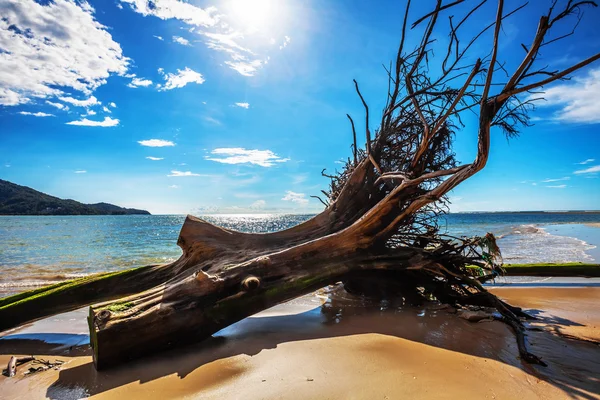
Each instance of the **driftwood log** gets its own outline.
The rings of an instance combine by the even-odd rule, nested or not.
[[[371,131],[370,110],[355,81],[355,89],[365,109],[365,146],[359,149],[355,123],[349,115],[353,136],[352,153],[341,172],[329,175],[331,186],[320,199],[326,207],[322,213],[291,229],[267,234],[247,234],[221,228],[188,215],[177,241],[184,254],[172,264],[142,268],[125,276],[111,276],[109,287],[101,277],[90,283],[78,281],[65,290],[82,295],[68,307],[112,299],[90,307],[89,324],[96,368],[104,368],[163,349],[203,339],[229,325],[259,311],[331,283],[342,281],[349,292],[373,296],[398,296],[410,304],[433,300],[458,306],[478,305],[495,308],[515,332],[522,360],[543,365],[541,360],[527,351],[521,319],[529,317],[518,308],[506,304],[487,291],[482,283],[502,273],[502,259],[493,235],[473,238],[453,238],[439,233],[438,223],[448,207],[447,193],[485,167],[489,156],[491,128],[498,127],[509,137],[517,136],[520,128],[529,124],[528,114],[535,100],[531,91],[563,78],[600,58],[600,53],[559,72],[536,67],[541,47],[555,44],[566,36],[550,37],[551,28],[596,3],[589,1],[568,1],[560,10],[556,2],[541,16],[532,42],[512,51],[523,50],[523,60],[511,74],[498,59],[501,24],[525,6],[506,11],[502,0],[498,0],[495,17],[467,42],[460,42],[461,27],[473,20],[482,22],[487,0],[465,9],[463,0],[446,3],[436,0],[434,9],[408,26],[412,2],[407,2],[396,60],[386,69],[389,79],[387,101],[377,130]],[[465,129],[477,130],[477,155],[471,163],[458,164],[452,149],[454,135]],[[439,29],[444,13],[461,12],[459,17],[449,15],[449,45],[441,51],[441,61],[433,66],[434,30]],[[36,301],[36,294],[0,300],[0,321],[8,314],[19,320],[17,311],[31,301]],[[490,55],[472,55],[474,42],[489,40]],[[62,307],[51,292],[44,296],[51,313]],[[478,120],[474,128],[463,125],[461,115],[474,112]],[[405,50],[406,37],[421,37],[415,49]],[[37,319],[45,310],[36,310]],[[3,327],[14,325],[11,319]]]

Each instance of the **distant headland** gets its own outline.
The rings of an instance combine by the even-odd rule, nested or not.
[[[84,204],[74,200],[68,199],[62,199],[40,192],[28,187],[22,186],[0,179],[0,215],[129,215],[133,214],[150,215],[150,211],[120,207],[109,203]]]

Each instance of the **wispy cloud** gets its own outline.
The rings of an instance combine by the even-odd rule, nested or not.
[[[266,205],[266,201],[264,200],[257,200],[251,204],[250,208],[254,210],[264,209]]]
[[[120,45],[112,39],[110,30],[96,20],[94,16],[95,10],[85,1],[56,0],[49,2],[40,2],[32,0],[20,0],[18,1],[2,2],[2,17],[0,21],[0,47],[4,56],[0,60],[0,105],[11,106],[33,102],[37,99],[48,99],[65,95],[64,90],[81,93],[88,96],[98,87],[106,82],[108,77],[115,74],[121,75],[127,72],[129,59],[124,56]]]
[[[45,113],[43,112],[38,112],[34,113],[30,112],[22,111],[18,113],[22,115],[26,115],[38,117],[48,117],[55,116],[52,114]]]
[[[111,102],[109,103],[110,107],[114,108],[118,107],[117,106],[115,102]]]
[[[585,174],[596,173],[600,172],[600,165],[596,165],[582,170],[578,170],[573,173],[577,174]]]
[[[248,104],[250,103],[244,102],[237,102],[236,101],[235,106],[242,108],[248,109],[250,105]]]
[[[50,101],[46,101],[45,103],[61,110],[69,111],[69,107],[61,103],[52,102]]]
[[[550,185],[545,187],[548,187],[549,188],[562,189],[567,187],[568,186],[564,184],[562,185]]]
[[[173,36],[172,38],[173,42],[186,46],[191,46],[190,41],[182,37],[178,36]]]
[[[156,161],[163,160],[164,158],[157,157],[148,156],[145,158],[149,160]]]
[[[181,187],[177,185],[169,185],[171,186],[167,186],[172,189],[177,189]]]
[[[250,77],[255,75],[256,71],[262,66],[262,60],[253,60],[249,61],[245,60],[238,60],[236,61],[226,61],[225,64],[242,75]]]
[[[149,140],[144,140],[138,141],[139,144],[143,146],[152,147],[166,147],[175,146],[175,143],[171,141],[159,139],[147,139]]]
[[[298,193],[291,191],[286,191],[285,195],[281,200],[285,201],[289,201],[303,205],[307,205],[309,201],[304,193]]]
[[[164,20],[173,19],[178,19],[188,24],[203,27],[209,27],[215,25],[220,21],[215,7],[208,7],[204,9],[183,1],[177,0],[150,1],[130,0],[121,0],[122,3],[128,3],[133,10],[145,16],[154,16]]]
[[[547,101],[537,103],[541,106],[553,106],[561,108],[555,114],[554,118],[559,121],[581,123],[600,123],[600,68],[589,71],[586,77],[573,78],[573,82],[557,85],[545,90],[544,97]]]
[[[177,88],[181,88],[185,86],[189,83],[194,83],[201,84],[205,82],[205,80],[201,74],[193,70],[187,67],[183,70],[178,69],[176,74],[172,73],[164,74],[163,70],[159,68],[159,73],[162,73],[166,82],[164,85],[157,85],[160,91],[171,90]]]
[[[570,177],[564,177],[562,178],[550,179],[546,179],[542,181],[542,183],[546,183],[562,181],[570,180]]]
[[[82,100],[76,99],[72,97],[68,96],[64,97],[59,97],[60,101],[66,102],[78,107],[88,107],[96,105],[101,104],[95,96],[90,96],[89,98]]]
[[[89,120],[86,118],[76,121],[67,122],[66,125],[88,126],[93,127],[113,127],[119,125],[119,119],[114,119],[110,117],[105,117],[103,121],[97,121]]]
[[[213,117],[209,116],[202,117],[205,121],[215,125],[222,125],[222,122],[219,120]]]
[[[584,165],[591,163],[595,161],[595,159],[587,159],[581,162],[575,164]]]
[[[244,35],[240,32],[235,31],[231,31],[227,33],[219,33],[199,32],[205,37],[207,46],[214,50],[224,52],[232,59],[225,62],[226,65],[235,70],[242,75],[247,76],[253,76],[262,65],[262,61],[258,57],[253,51],[239,44],[238,40],[243,39]]]
[[[267,64],[270,57],[266,54],[257,54],[256,49],[265,51],[265,37],[254,27],[242,26],[235,16],[228,15],[218,10],[214,7],[201,8],[186,1],[174,0],[151,1],[139,0],[120,0],[129,4],[133,10],[146,16],[151,15],[165,20],[170,19],[177,19],[192,26],[187,32],[199,34],[208,48],[223,53],[228,59],[223,63],[243,76],[253,76],[263,65]],[[287,46],[292,39],[288,36],[284,36],[281,43],[281,49]],[[263,12],[251,4],[249,12],[258,13]],[[271,42],[276,43],[274,37]]]
[[[134,77],[131,82],[127,84],[128,87],[133,88],[141,87],[145,87],[149,86],[153,84],[152,80],[147,79],[143,78]]]
[[[282,158],[270,150],[250,150],[243,148],[218,148],[211,151],[212,156],[206,156],[205,159],[213,161],[228,164],[252,164],[264,167],[270,167],[275,165],[275,163],[283,163],[289,161],[289,158]],[[223,156],[225,157],[215,157],[214,156]]]
[[[308,179],[308,174],[306,173],[302,173],[300,174],[296,174],[291,176],[292,180],[292,184],[297,185],[295,184],[300,184],[304,182]]]
[[[112,112],[108,107],[104,106],[103,106],[102,110],[106,113],[112,113]]]
[[[290,43],[291,39],[288,35],[284,36],[284,40],[282,44],[279,48],[281,50],[286,47]]]
[[[197,177],[202,176],[201,174],[193,173],[190,171],[184,171],[172,170],[168,177],[193,177],[191,176]]]
[[[164,41],[164,38],[161,36],[157,35],[153,35],[153,37],[157,38],[159,40]]]
[[[77,174],[83,174],[88,172],[85,170],[77,170],[73,172]]]

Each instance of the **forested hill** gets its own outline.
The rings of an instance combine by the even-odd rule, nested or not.
[[[149,211],[127,208],[123,208],[109,203],[85,204],[69,199],[61,199],[35,190],[28,187],[22,186],[0,179],[0,215],[117,215],[142,214],[149,215]]]

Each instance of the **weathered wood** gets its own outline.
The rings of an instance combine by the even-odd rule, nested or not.
[[[8,363],[7,368],[4,372],[9,377],[13,377],[16,375],[17,369],[18,366],[25,363],[36,359],[35,358],[34,356],[19,357],[18,359],[16,356],[11,356],[11,357]]]
[[[419,249],[404,249],[388,250],[378,254],[365,251],[355,237],[343,232],[284,250],[260,256],[238,264],[231,264],[228,257],[201,262],[188,272],[163,285],[145,292],[110,302],[95,305],[90,308],[89,322],[95,365],[99,370],[146,354],[150,348],[155,351],[188,342],[201,340],[229,325],[257,312],[339,280],[352,270],[367,270],[375,268],[403,269],[409,265],[409,261],[420,253]],[[184,254],[179,262],[183,263],[197,258],[193,255],[196,246],[184,246]]]

